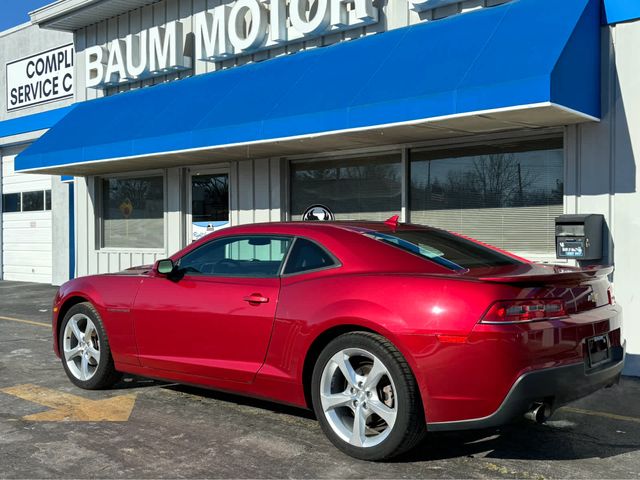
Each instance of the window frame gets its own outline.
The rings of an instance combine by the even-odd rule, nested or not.
[[[47,206],[47,198],[48,196],[51,203],[51,188],[36,190],[30,190],[15,192],[2,192],[1,205],[2,203],[2,214],[18,214],[27,213],[44,212],[48,212],[52,211],[51,205],[48,209]],[[30,194],[33,193],[41,193],[43,197],[43,209],[24,210],[24,194]],[[17,195],[19,200],[19,210],[11,211],[5,211],[4,208],[5,207],[4,202],[5,202],[4,197],[10,195]]]
[[[343,266],[342,262],[328,249],[315,240],[304,236],[296,235],[291,245],[285,261],[282,266],[280,276],[283,278],[287,278],[295,276],[318,272],[333,269],[339,268]],[[288,264],[290,256],[298,239],[302,239],[312,243],[325,252],[333,262],[333,264],[326,266],[307,270],[290,273],[284,273]]]
[[[185,277],[196,278],[200,277],[209,278],[233,278],[256,279],[266,279],[281,278],[284,267],[285,266],[296,238],[294,235],[286,234],[276,234],[261,233],[257,234],[240,234],[218,237],[210,240],[187,252],[182,256],[174,261],[174,264],[179,267],[181,261],[184,257],[216,242],[225,240],[230,243],[235,239],[245,239],[257,237],[265,237],[273,239],[290,240],[289,246],[284,254],[280,265],[275,275],[269,276],[258,276],[240,275],[224,274],[224,275],[195,272],[191,272],[185,273]]]
[[[94,198],[96,198],[97,207],[94,211],[95,251],[107,253],[126,253],[135,252],[165,255],[168,241],[168,177],[166,169],[155,169],[143,171],[127,172],[95,176],[93,184]],[[145,177],[162,177],[163,181],[163,247],[107,247],[103,246],[104,234],[103,230],[104,214],[104,205],[103,194],[104,187],[103,180],[108,179],[131,179]]]

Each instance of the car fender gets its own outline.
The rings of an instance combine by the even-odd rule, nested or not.
[[[313,347],[328,332],[337,331],[352,331],[363,330],[372,332],[384,337],[394,345],[407,361],[419,384],[421,384],[423,379],[419,374],[418,365],[411,348],[405,342],[407,336],[395,334],[392,327],[403,320],[396,315],[394,319],[390,321],[390,316],[395,315],[383,306],[372,302],[357,302],[359,311],[366,305],[368,316],[354,316],[347,313],[352,306],[342,305],[338,308],[345,308],[341,315],[337,315],[327,319],[321,323],[316,325],[309,337],[305,350],[306,359]],[[302,378],[303,372],[299,369],[297,378]]]
[[[60,356],[58,345],[59,326],[70,305],[78,302],[73,299],[82,299],[91,303],[100,316],[108,336],[113,358],[116,363],[127,363],[138,364],[131,309],[142,277],[130,275],[96,276],[81,277],[70,281],[62,285],[54,301],[53,331],[54,335],[54,351]]]

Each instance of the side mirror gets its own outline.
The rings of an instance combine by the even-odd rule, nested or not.
[[[163,259],[157,261],[155,265],[155,269],[158,274],[164,275],[168,275],[173,272],[175,267],[174,262],[170,259]]]

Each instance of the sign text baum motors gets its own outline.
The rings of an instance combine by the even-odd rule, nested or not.
[[[172,21],[163,26],[155,26],[102,45],[91,46],[85,49],[87,87],[100,88],[122,84],[191,68],[194,60],[219,61],[321,36],[377,23],[379,19],[378,7],[374,6],[374,0],[316,0],[312,9],[310,0],[237,0],[195,14],[193,18],[195,48],[193,52],[188,51],[186,35],[182,21]],[[455,0],[408,0],[408,8],[419,12],[459,1]]]

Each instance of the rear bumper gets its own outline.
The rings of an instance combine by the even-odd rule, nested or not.
[[[494,413],[486,417],[459,421],[428,423],[428,431],[449,431],[479,429],[495,427],[509,423],[525,414],[535,402],[545,402],[549,404],[553,411],[565,404],[586,396],[604,387],[617,383],[624,365],[625,346],[612,347],[612,358],[610,362],[592,369],[587,369],[585,363],[580,363],[528,372],[518,378],[500,406]]]

